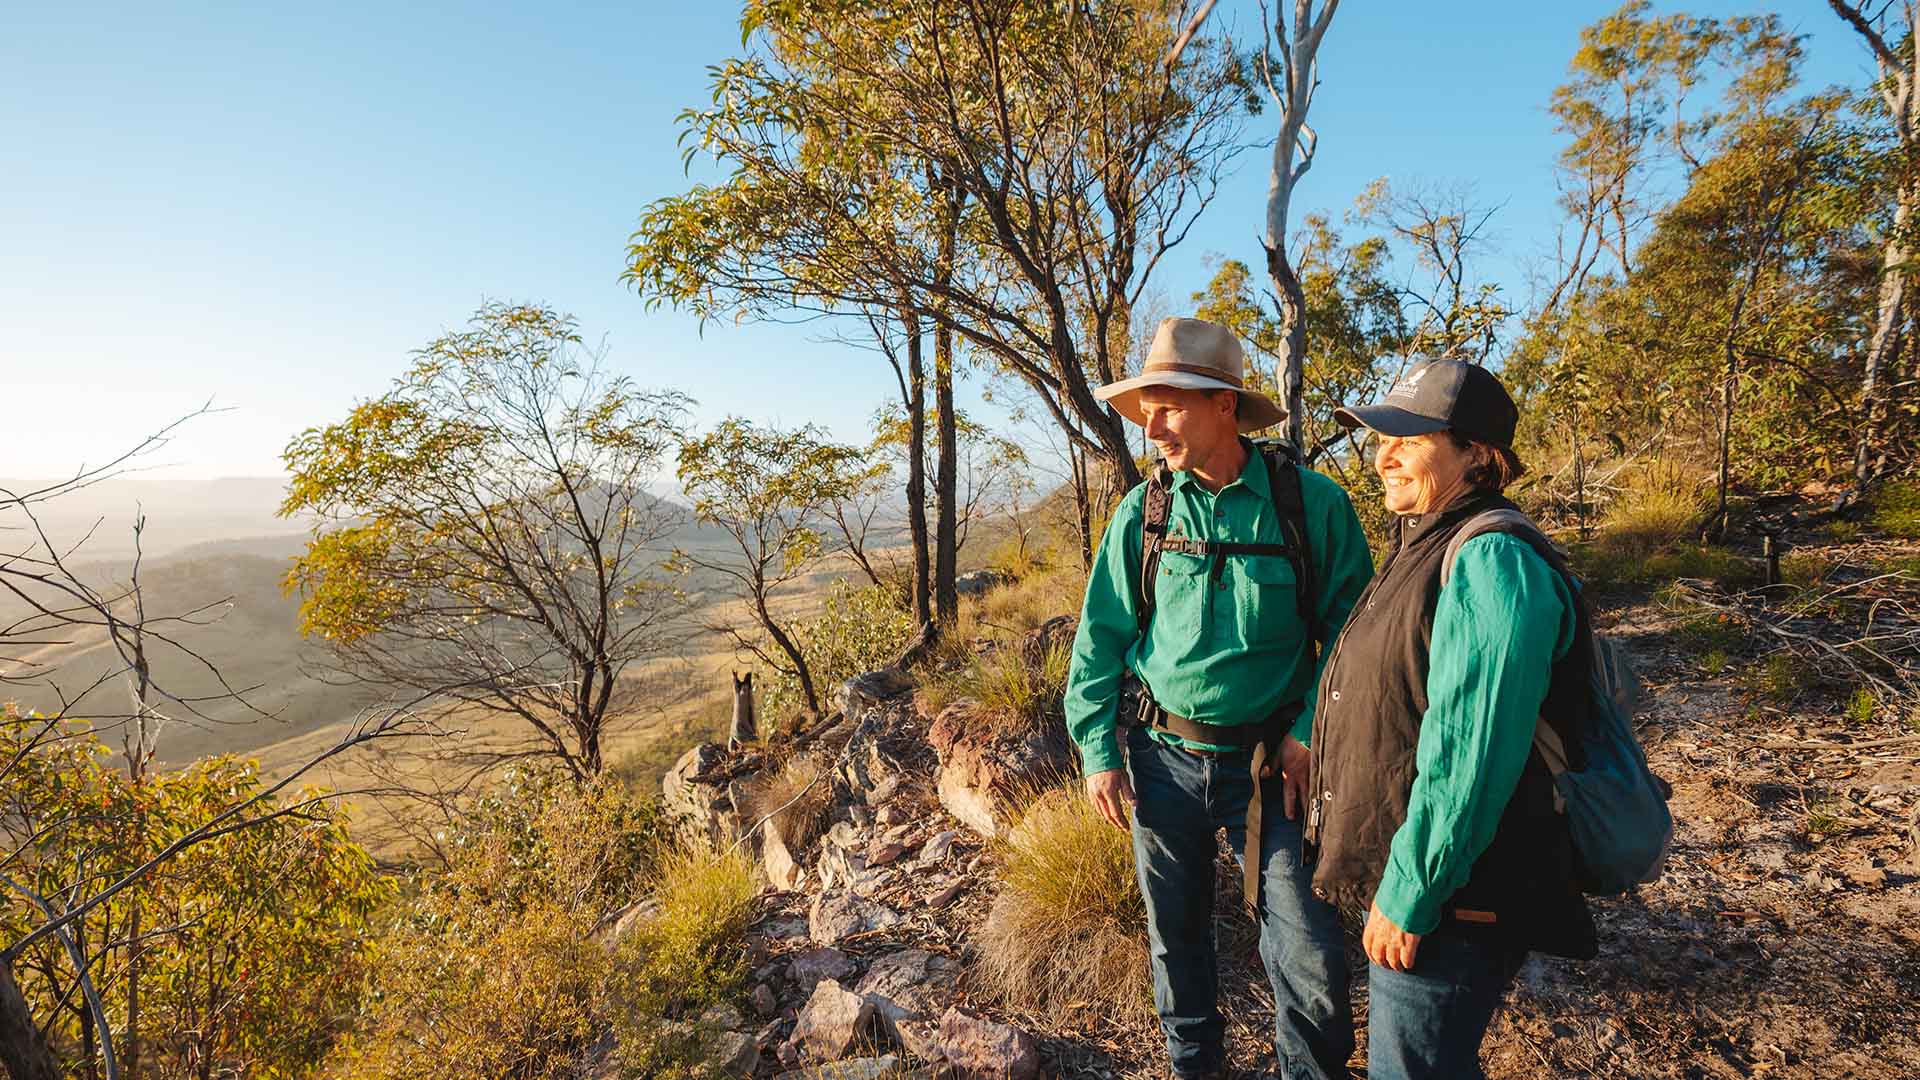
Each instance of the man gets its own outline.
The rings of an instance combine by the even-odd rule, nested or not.
[[[1327,477],[1266,457],[1242,435],[1281,421],[1285,412],[1268,397],[1243,389],[1243,349],[1228,328],[1195,319],[1167,319],[1160,324],[1142,375],[1096,391],[1157,445],[1166,467],[1123,498],[1106,530],[1087,590],[1066,693],[1067,723],[1081,753],[1087,793],[1106,820],[1125,829],[1130,812],[1136,868],[1147,908],[1154,994],[1175,1077],[1220,1076],[1225,1067],[1212,928],[1216,831],[1224,828],[1248,878],[1247,899],[1260,918],[1260,951],[1276,997],[1275,1044],[1281,1077],[1341,1078],[1353,1043],[1342,929],[1334,909],[1313,895],[1299,849],[1319,644],[1331,641],[1372,573],[1361,525],[1343,491]],[[1123,681],[1131,673],[1142,684],[1139,714],[1120,717]],[[1142,562],[1156,563],[1151,594],[1142,590]]]

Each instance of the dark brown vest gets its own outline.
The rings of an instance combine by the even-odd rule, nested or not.
[[[1419,730],[1427,705],[1426,687],[1433,620],[1445,551],[1453,534],[1477,513],[1511,504],[1497,495],[1469,495],[1439,513],[1399,518],[1395,546],[1354,607],[1323,669],[1312,735],[1313,765],[1306,838],[1315,861],[1314,890],[1338,905],[1366,911],[1379,885],[1395,833],[1405,820],[1416,764]],[[1554,809],[1551,775],[1535,751],[1485,853],[1475,862],[1470,881],[1449,899],[1448,906],[1493,912],[1528,944],[1566,954],[1591,954],[1591,924],[1573,881],[1571,838]],[[1552,716],[1559,702],[1576,698],[1578,671],[1557,671],[1545,714]]]

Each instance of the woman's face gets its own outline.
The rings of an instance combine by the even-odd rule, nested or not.
[[[1472,488],[1466,475],[1476,462],[1474,450],[1457,448],[1447,434],[1443,432],[1403,437],[1380,435],[1374,464],[1385,485],[1384,503],[1389,510],[1399,515],[1424,514],[1442,508]]]

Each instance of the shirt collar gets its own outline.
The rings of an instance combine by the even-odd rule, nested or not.
[[[1261,449],[1242,435],[1239,441],[1247,456],[1241,474],[1222,488],[1216,497],[1241,486],[1263,500],[1271,497],[1268,473]],[[1178,491],[1188,484],[1198,484],[1190,471],[1178,471],[1172,473],[1169,491]]]

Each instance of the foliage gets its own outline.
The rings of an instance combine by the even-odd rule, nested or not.
[[[500,752],[550,754],[581,776],[601,769],[604,729],[648,692],[638,680],[621,678],[632,663],[666,652],[680,604],[652,549],[676,523],[672,507],[647,493],[680,427],[687,401],[677,393],[645,391],[601,371],[598,358],[583,352],[574,320],[542,307],[494,304],[479,309],[468,325],[425,346],[385,395],[356,405],[344,420],[300,434],[283,452],[291,480],[281,513],[317,516],[313,540],[286,576],[286,589],[301,594],[301,632],[325,643],[346,677],[440,694],[440,700],[473,702],[523,722],[524,740]]]
[[[1144,903],[1135,874],[1128,834],[1107,824],[1075,785],[1045,793],[1031,803],[999,847],[1001,890],[977,936],[981,980],[1003,1001],[1050,1015],[1069,1017],[1083,1010],[1090,1016],[1142,1021],[1150,1018],[1152,1006],[1148,990]]]
[[[1871,520],[1876,528],[1889,535],[1904,538],[1920,538],[1920,482],[1908,481],[1889,481],[1881,486],[1872,498],[1870,505]]]
[[[576,1075],[603,1052],[606,1032],[619,1031],[618,1059],[652,1052],[652,1037],[678,1010],[734,993],[739,976],[739,937],[752,896],[751,878],[741,857],[686,846],[653,804],[606,777],[580,782],[556,773],[518,770],[452,827],[445,871],[415,876],[410,895],[378,942],[367,1002],[352,1036],[329,1063],[335,1075],[382,1078],[544,1078]],[[631,903],[644,897],[656,905],[614,950],[594,936]]]
[[[140,934],[141,1071],[160,1078],[200,1077],[212,1073],[272,1077],[301,1075],[324,1054],[354,1008],[373,915],[391,893],[366,853],[348,839],[340,812],[306,794],[296,810],[269,799],[254,805],[232,830],[184,851],[101,905],[75,926],[76,938],[96,960],[90,974],[117,1029],[127,1016],[132,933]],[[120,878],[182,835],[259,791],[261,781],[253,764],[228,757],[208,758],[178,772],[156,772],[137,784],[112,765],[107,745],[87,726],[9,711],[0,716],[0,757],[13,763],[0,777],[6,876],[58,904],[73,902],[72,883]],[[69,1068],[91,1071],[98,1041],[75,985],[71,960],[57,939],[42,939],[13,964],[26,999]],[[0,936],[15,942],[44,917],[17,889],[10,889]]]
[[[1860,687],[1855,690],[1846,703],[1844,711],[1846,717],[1852,724],[1865,725],[1872,721],[1879,706],[1876,695],[1870,688]]]
[[[917,629],[910,613],[901,607],[893,590],[836,581],[828,590],[818,614],[806,622],[796,622],[790,633],[818,687],[835,688],[848,679],[893,663],[912,639]],[[778,670],[766,683],[760,706],[764,716],[777,718],[791,715],[807,704],[797,680],[790,670]]]
[[[785,431],[729,416],[708,433],[685,440],[680,447],[678,475],[698,520],[723,532],[738,555],[675,549],[674,563],[715,576],[745,602],[758,634],[729,621],[712,627],[727,634],[739,649],[755,657],[780,679],[793,681],[806,708],[820,711],[819,680],[796,633],[796,620],[776,609],[784,590],[817,566],[830,549],[825,529],[832,505],[853,498],[870,483],[876,469],[861,450],[829,441],[813,424]]]

